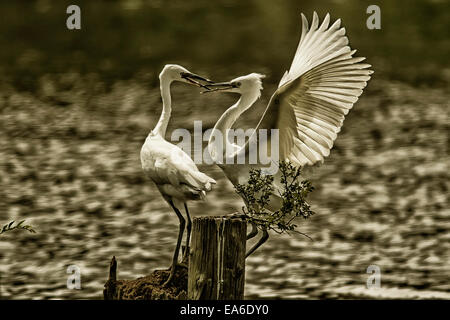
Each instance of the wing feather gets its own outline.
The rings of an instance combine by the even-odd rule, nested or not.
[[[166,184],[170,184],[175,188],[179,188],[183,186],[187,187],[194,191],[211,191],[211,185],[216,183],[214,179],[199,171],[192,159],[183,151],[177,146],[165,143],[164,145],[160,146],[160,151],[153,167],[156,176],[154,176],[156,183],[161,185]],[[153,149],[157,149],[159,145],[153,147]]]
[[[314,13],[310,29],[306,18],[302,13],[302,32],[298,46],[290,68],[283,76],[276,91],[271,98],[264,114],[258,125],[258,129],[262,129],[264,124],[269,129],[279,129],[279,160],[288,160],[299,166],[310,165],[321,162],[328,156],[336,138],[342,127],[345,116],[357,101],[371,77],[373,71],[368,69],[372,66],[363,62],[365,57],[353,57],[356,51],[350,48],[345,28],[341,28],[340,18],[330,26],[330,15],[327,13],[321,25],[316,11]]]

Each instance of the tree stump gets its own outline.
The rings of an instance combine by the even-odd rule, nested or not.
[[[207,217],[194,218],[190,249],[188,283],[188,299],[197,300],[235,300],[244,298],[245,266],[246,232],[247,224],[240,216]]]

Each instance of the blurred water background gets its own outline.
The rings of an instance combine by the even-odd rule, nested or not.
[[[385,1],[381,3],[382,30],[368,30],[366,25],[368,1],[352,0],[299,1],[249,1],[227,0],[213,1],[75,1],[82,9],[82,30],[72,32],[66,28],[66,7],[74,1],[0,1],[0,223],[23,219],[32,224],[38,233],[10,232],[0,236],[0,297],[4,299],[100,299],[112,255],[118,258],[119,278],[129,279],[148,274],[154,269],[169,266],[176,239],[178,220],[150,182],[142,175],[139,159],[140,148],[150,129],[155,125],[161,110],[158,75],[165,63],[178,63],[197,73],[222,81],[252,72],[266,73],[262,98],[238,125],[247,126],[255,124],[283,73],[289,66],[300,36],[300,12],[304,12],[310,20],[315,9],[321,18],[329,11],[333,20],[341,18],[353,47],[373,65],[374,75],[362,97],[348,116],[329,158],[309,176],[316,188],[310,200],[316,215],[301,223],[301,230],[313,238],[313,242],[300,235],[271,237],[268,243],[247,260],[246,298],[450,298],[449,267],[450,220],[449,195],[450,7],[449,1]],[[172,87],[173,111],[168,133],[177,128],[192,129],[194,120],[202,120],[204,130],[212,126],[219,116],[237,97],[232,95],[200,95],[197,88],[175,83]],[[231,213],[241,208],[242,203],[219,169],[212,166],[199,166],[219,183],[204,203],[193,203],[190,210],[194,216]],[[81,268],[81,290],[66,289],[67,267],[74,264]],[[366,289],[368,265],[378,265],[381,270],[381,289]]]

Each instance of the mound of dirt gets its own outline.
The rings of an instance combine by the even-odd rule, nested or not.
[[[182,300],[187,299],[188,268],[181,266],[177,266],[175,274],[170,284],[165,287],[163,285],[169,276],[171,270],[155,270],[149,275],[133,280],[116,280],[116,276],[117,262],[114,256],[110,265],[110,273],[109,278],[105,284],[105,288],[103,292],[105,300]]]

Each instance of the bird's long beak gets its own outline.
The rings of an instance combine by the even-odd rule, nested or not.
[[[205,86],[207,90],[208,91],[203,91],[200,93],[205,93],[219,91],[226,91],[237,87],[233,83],[229,82],[221,82],[219,83],[210,83]]]
[[[196,74],[188,72],[182,72],[180,77],[195,85],[199,87],[205,88],[205,89],[209,90],[208,87],[198,81],[202,81],[207,83],[209,84],[214,82],[206,78]]]

